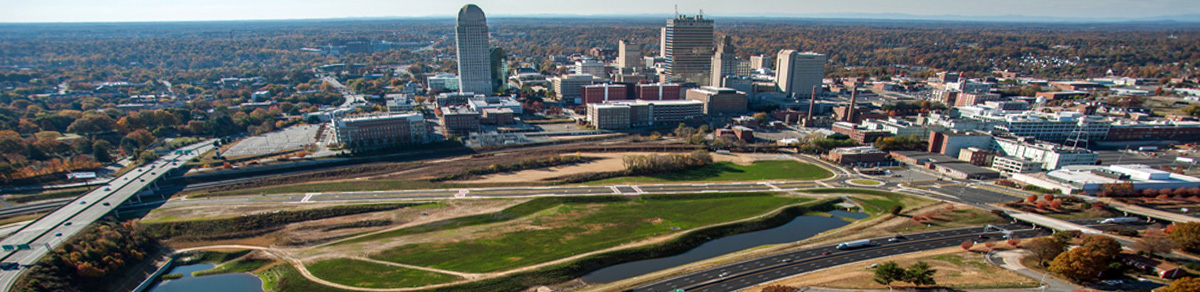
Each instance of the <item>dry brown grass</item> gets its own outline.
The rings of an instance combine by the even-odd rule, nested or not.
[[[601,158],[592,162],[544,168],[523,170],[521,171],[486,175],[461,181],[452,181],[452,183],[503,183],[526,182],[539,182],[545,179],[583,173],[617,171],[624,169],[623,157],[630,155],[665,154],[666,153],[638,152],[617,152],[613,153],[586,153],[585,156]],[[767,158],[761,155],[735,153],[730,155],[713,155],[714,161],[719,162],[726,161],[741,165],[748,165]]]
[[[1009,270],[986,263],[981,254],[965,252],[960,247],[953,247],[876,259],[868,261],[853,263],[809,273],[775,282],[761,284],[744,290],[757,291],[767,285],[784,285],[798,287],[818,287],[848,289],[887,289],[887,286],[873,282],[874,270],[865,268],[871,264],[882,263],[893,260],[903,268],[920,261],[926,262],[938,271],[934,277],[939,286],[961,289],[1004,288],[1022,288],[1035,287],[1036,280],[1027,278]],[[906,283],[893,283],[893,287],[912,287]]]

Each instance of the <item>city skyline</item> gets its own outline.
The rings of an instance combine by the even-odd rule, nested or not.
[[[754,1],[753,5],[710,0],[679,2],[656,0],[643,1],[619,0],[608,2],[605,9],[598,9],[572,1],[532,0],[524,1],[496,0],[470,1],[407,1],[355,0],[338,2],[265,0],[254,2],[222,0],[200,2],[182,1],[118,0],[102,3],[77,0],[33,1],[6,3],[6,9],[0,12],[0,22],[103,22],[249,20],[406,17],[453,17],[458,8],[466,4],[476,4],[494,16],[568,16],[669,15],[677,11],[682,14],[698,14],[702,9],[706,15],[732,17],[745,16],[910,19],[940,19],[1002,21],[1034,21],[1067,20],[1115,21],[1145,19],[1182,19],[1200,21],[1200,2],[1181,0],[1138,1],[1128,0],[1108,0],[1090,1],[1078,0],[1052,1],[1017,0],[1004,2],[933,0],[919,3],[873,0],[838,1],[828,0],[787,1],[781,0]]]

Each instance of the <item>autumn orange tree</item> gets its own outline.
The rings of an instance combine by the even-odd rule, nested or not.
[[[1200,278],[1196,277],[1184,277],[1177,279],[1173,280],[1171,284],[1162,290],[1162,292],[1191,292],[1200,291]]]
[[[1069,250],[1057,256],[1050,264],[1049,270],[1068,279],[1078,282],[1089,282],[1095,280],[1098,276],[1108,265],[1107,254],[1103,251],[1096,250],[1095,248],[1081,246]]]

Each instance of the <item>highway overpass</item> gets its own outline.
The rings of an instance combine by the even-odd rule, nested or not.
[[[168,176],[180,174],[180,170],[187,161],[213,148],[213,139],[184,147],[171,154],[165,155],[153,162],[130,171],[114,179],[108,183],[80,196],[66,204],[22,227],[9,236],[0,241],[0,262],[17,263],[23,267],[17,269],[0,271],[0,285],[4,291],[10,290],[17,277],[27,269],[23,268],[35,263],[66,240],[77,234],[93,222],[108,214],[124,202],[146,192],[152,193],[158,182]]]

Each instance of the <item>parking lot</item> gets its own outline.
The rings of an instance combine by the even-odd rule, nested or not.
[[[1133,152],[1110,150],[1099,150],[1094,151],[1100,154],[1100,160],[1102,165],[1124,164],[1143,164],[1152,166],[1167,165],[1174,164],[1176,155],[1166,151],[1148,152],[1144,152],[1131,151]],[[1158,156],[1149,155],[1149,153],[1154,153]]]
[[[230,148],[222,155],[230,157],[267,154],[279,152],[299,149],[305,145],[312,144],[316,142],[314,138],[319,127],[318,125],[298,125],[281,130],[249,137],[239,141]]]

